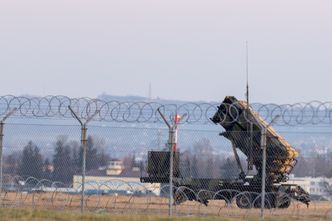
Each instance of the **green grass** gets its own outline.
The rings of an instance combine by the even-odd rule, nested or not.
[[[91,213],[87,212],[83,215],[77,211],[55,211],[24,209],[0,209],[0,221],[172,221],[170,220],[179,221],[240,221],[244,221],[245,219],[225,218],[219,217],[180,217],[171,219],[167,217],[147,216],[131,215],[133,216],[117,215],[113,215],[109,213]],[[284,218],[279,218],[267,218],[266,221],[281,221],[300,220],[302,221],[325,220],[312,217],[308,217],[308,219]],[[247,219],[245,220],[251,221],[258,220],[257,219]]]

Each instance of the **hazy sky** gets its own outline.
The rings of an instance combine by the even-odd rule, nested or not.
[[[217,101],[221,101],[225,95],[234,95],[243,99],[245,91],[245,41],[249,40],[249,61],[251,96],[252,101],[281,103],[316,100],[332,101],[332,1],[310,0],[243,1],[203,0],[102,0],[58,0],[54,1],[40,0],[19,1],[13,0],[0,0],[0,53],[1,95],[11,94],[18,95],[27,94],[40,95],[59,94],[75,97],[95,97],[103,92],[115,95],[133,95],[148,96],[149,81],[152,85],[152,96],[170,99]]]

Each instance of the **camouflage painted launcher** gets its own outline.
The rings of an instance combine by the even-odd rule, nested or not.
[[[216,124],[220,124],[226,131],[220,134],[230,140],[236,154],[236,149],[240,149],[248,158],[248,166],[250,169],[250,165],[254,165],[259,173],[254,178],[260,179],[261,175],[262,161],[262,152],[260,143],[261,135],[261,130],[259,125],[268,126],[268,124],[254,110],[249,107],[249,109],[246,101],[238,101],[235,97],[227,96],[218,108],[218,110],[211,120]],[[268,181],[275,183],[286,181],[289,173],[291,172],[296,163],[296,160],[298,153],[284,138],[277,134],[275,130],[270,125],[267,130],[267,176]]]

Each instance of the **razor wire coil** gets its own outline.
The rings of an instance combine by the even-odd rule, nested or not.
[[[7,95],[5,96],[0,96],[0,117],[4,115],[15,108],[18,108],[14,116],[24,118],[41,118],[64,119],[69,119],[74,118],[68,108],[69,105],[77,114],[82,119],[86,119],[97,113],[93,120],[98,121],[122,123],[159,123],[163,121],[157,111],[158,109],[172,121],[176,113],[181,115],[186,114],[186,117],[182,120],[181,124],[208,124],[212,123],[210,119],[217,111],[220,104],[216,102],[208,103],[182,102],[173,103],[149,101],[130,101],[108,100],[85,98],[71,98],[63,96],[28,97]],[[268,121],[275,118],[276,116],[280,116],[274,125],[284,125],[288,126],[305,125],[328,125],[332,124],[332,102],[327,102],[313,101],[306,103],[284,104],[273,104],[251,103],[250,108],[260,115],[264,120]],[[236,109],[236,103],[230,105],[222,104],[221,105],[232,113],[232,119],[228,119],[222,113],[219,117],[222,122],[230,123],[241,120],[247,120],[247,116]],[[241,114],[244,115],[241,119]]]
[[[84,202],[87,209],[92,212],[109,211],[120,214],[127,213],[136,214],[163,214],[167,213],[168,203],[167,195],[169,186],[165,185],[156,189],[152,189],[140,183],[124,181],[120,179],[115,180],[99,181],[90,181],[85,184],[89,187]],[[33,177],[24,178],[20,176],[7,176],[6,179],[8,186],[5,185],[3,190],[0,195],[0,206],[3,208],[22,208],[20,207],[39,209],[74,210],[79,208],[79,194],[81,190],[81,183],[65,184],[61,182],[53,181],[46,179],[37,179]],[[202,189],[197,192],[187,187],[180,186],[174,188],[174,193],[175,199],[174,206],[176,216],[186,215],[198,215],[227,216],[232,217],[239,215],[245,218],[253,218],[257,213],[256,209],[260,201],[261,197],[260,193],[246,191],[242,192],[230,189],[226,189],[214,192]],[[295,216],[298,218],[315,215],[324,218],[324,214],[328,215],[331,211],[328,206],[331,202],[318,199],[311,202],[311,206],[308,208],[293,199],[285,193],[276,203],[269,195],[273,195],[273,193],[266,193],[266,198],[265,202],[267,207],[271,207],[268,212],[272,216],[278,215]],[[270,205],[276,204],[281,206],[290,203],[290,205],[287,209],[274,208]],[[238,205],[239,199],[244,207],[239,210]],[[205,199],[209,199],[209,203],[205,205],[203,203]]]

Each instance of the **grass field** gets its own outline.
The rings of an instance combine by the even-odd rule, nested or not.
[[[55,211],[43,210],[21,209],[0,209],[0,220],[3,221],[69,221],[67,220],[74,221],[165,221],[169,220],[180,221],[230,221],[239,221],[244,219],[231,218],[215,217],[197,217],[191,216],[175,218],[162,217],[152,216],[139,216],[113,215],[109,213],[90,213],[88,212],[83,215],[77,211]],[[332,219],[317,217],[311,217],[298,219],[294,218],[278,217],[273,218],[267,218],[264,220],[273,221],[287,221],[296,220],[307,221],[330,220]],[[250,218],[245,220],[252,221],[257,219],[257,218]]]
[[[0,221],[5,220],[22,220],[26,221],[35,220],[122,220],[130,220],[134,221],[143,220],[170,220],[167,218],[168,206],[168,199],[160,197],[112,196],[98,196],[92,195],[86,197],[85,204],[86,212],[84,216],[79,213],[80,203],[80,196],[60,193],[56,194],[48,193],[17,193],[9,192],[1,198]],[[174,206],[174,213],[176,217],[181,217],[173,220],[229,220],[233,221],[240,220],[258,220],[260,215],[260,209],[239,209],[234,203],[231,205],[226,205],[224,201],[216,200],[211,200],[208,207],[194,201],[187,201],[179,205]],[[313,201],[308,209],[304,204],[294,201],[288,209],[266,209],[265,213],[267,220],[277,221],[286,220],[332,220],[332,202],[324,201]]]
[[[204,218],[184,217],[171,219],[167,217],[145,216],[128,216],[122,215],[122,216],[103,213],[99,214],[93,213],[86,213],[83,215],[77,211],[70,211],[72,212],[38,210],[24,209],[0,209],[0,221],[10,221],[14,220],[21,221],[37,221],[41,220],[50,221],[65,221],[69,220],[73,221],[77,220],[84,221],[102,221],[107,220],[122,221],[138,221],[145,220],[149,221],[150,220],[156,221],[179,220],[177,221],[186,220],[228,220],[232,220],[236,221],[238,219],[229,219],[215,218]]]

